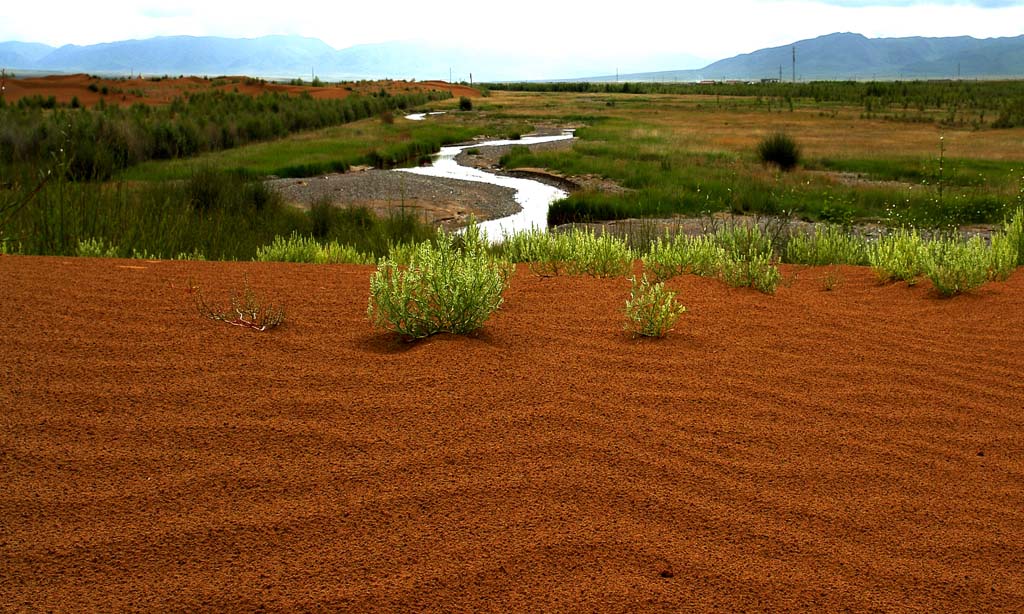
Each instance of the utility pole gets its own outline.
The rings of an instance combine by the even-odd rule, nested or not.
[[[795,44],[792,47],[792,82],[796,84],[796,55]]]
[[[0,72],[0,101],[3,101],[6,88],[6,69],[2,69]]]
[[[617,66],[616,71],[616,83],[620,82],[619,81],[619,69]]]
[[[449,77],[448,82],[449,84],[452,83],[452,70],[450,66],[449,71]]]
[[[782,81],[783,66],[780,63],[779,68],[779,83],[783,82]]]

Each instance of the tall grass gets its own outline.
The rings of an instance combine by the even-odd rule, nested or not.
[[[6,239],[5,244],[18,245],[20,253],[44,255],[76,255],[83,244],[88,253],[94,254],[98,244],[114,247],[118,256],[145,255],[170,258],[191,254],[202,254],[207,258],[221,260],[247,260],[256,257],[258,248],[272,243],[276,237],[313,236],[314,216],[284,203],[279,194],[240,174],[208,169],[196,169],[187,181],[134,184],[119,182],[110,185],[69,181],[59,168],[37,192],[32,184],[22,179],[14,189],[0,192],[18,206],[0,210],[0,235]],[[435,237],[434,227],[409,212],[399,211],[381,219],[365,209],[332,209],[318,213],[318,240],[350,245],[358,252],[378,257],[387,254],[391,244],[417,242]]]
[[[75,179],[106,179],[118,171],[143,161],[191,157],[200,153],[234,148],[248,143],[276,139],[292,133],[346,123],[374,116],[383,111],[409,107],[452,96],[447,92],[421,92],[390,96],[351,96],[343,100],[318,100],[307,95],[293,96],[278,93],[253,96],[215,91],[189,94],[163,106],[133,105],[127,108],[102,104],[90,109],[46,110],[29,99],[23,99],[17,104],[0,106],[0,173],[9,174],[19,167],[36,167],[49,161],[50,153],[62,150],[69,154],[68,174]]]

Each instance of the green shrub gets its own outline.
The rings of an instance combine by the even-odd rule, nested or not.
[[[119,248],[114,245],[108,245],[104,239],[100,238],[90,238],[83,240],[79,240],[77,246],[77,255],[81,257],[106,258],[115,258],[119,257]]]
[[[287,238],[276,236],[271,244],[257,248],[255,260],[259,261],[305,263],[315,263],[320,252],[320,247],[314,238],[301,236],[296,231]]]
[[[630,271],[635,255],[624,240],[608,234],[598,234],[592,231],[575,229],[568,232],[548,232],[537,229],[505,237],[499,248],[504,257],[513,262],[527,262],[534,274],[544,277],[566,274],[587,274],[597,277],[612,277],[626,274]]]
[[[702,236],[692,237],[678,234],[670,240],[660,238],[651,244],[650,250],[642,258],[645,271],[649,271],[658,282],[689,272],[701,276],[718,276],[726,256],[726,250],[718,244],[712,236]]]
[[[571,267],[574,273],[584,273],[596,277],[612,277],[625,275],[631,270],[634,254],[625,241],[606,233],[598,234],[592,231],[580,231],[574,230],[568,235],[571,246]]]
[[[472,101],[469,97],[462,96],[459,100],[459,109],[462,111],[471,111],[473,107]]]
[[[635,336],[663,337],[673,328],[686,308],[676,301],[676,293],[665,288],[663,281],[651,285],[645,274],[639,282],[635,276],[631,278],[632,286],[629,299],[626,301],[625,310],[626,315],[625,330]]]
[[[371,264],[376,261],[372,255],[360,252],[354,247],[333,242],[321,244],[311,237],[305,237],[293,232],[288,238],[276,237],[271,244],[257,248],[256,261],[328,264]]]
[[[474,223],[464,232],[462,250],[456,246],[454,234],[441,234],[436,243],[422,242],[411,252],[408,267],[401,267],[388,257],[382,259],[370,280],[370,293],[367,314],[374,326],[395,333],[407,339],[417,339],[443,332],[465,334],[479,329],[491,314],[500,307],[514,265],[490,256]]]
[[[728,224],[716,230],[713,236],[714,241],[725,250],[727,257],[735,259],[751,259],[757,256],[771,257],[774,251],[772,238],[758,224]]]
[[[790,171],[799,163],[801,156],[800,148],[792,138],[782,132],[777,132],[763,139],[757,146],[758,157],[766,164],[775,164],[783,171]]]
[[[912,285],[916,283],[916,279],[924,272],[924,261],[927,256],[927,246],[917,230],[900,229],[888,235],[879,238],[868,250],[868,262],[880,280],[884,282],[896,280],[905,281]]]
[[[1013,214],[1011,218],[1004,223],[1004,231],[1008,242],[1012,247],[1016,254],[1016,266],[1024,265],[1024,208],[1018,207]]]
[[[956,239],[944,239],[931,242],[926,251],[923,263],[924,273],[931,281],[935,289],[941,296],[948,297],[975,289],[990,279],[991,259],[990,250],[979,237],[973,237],[967,241]]]
[[[818,229],[808,234],[796,234],[789,239],[785,251],[785,261],[789,263],[820,266],[841,264],[854,265],[868,264],[868,251],[866,242],[836,226],[830,225],[822,229]]]
[[[726,257],[722,263],[721,277],[724,282],[733,287],[751,287],[765,294],[774,294],[781,279],[781,274],[768,255],[762,253],[746,258]]]
[[[1016,270],[1019,255],[1018,246],[1008,233],[1001,232],[991,235],[989,266],[989,279],[995,281],[1005,281]]]

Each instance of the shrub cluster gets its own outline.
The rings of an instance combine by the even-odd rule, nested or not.
[[[670,239],[658,239],[643,258],[644,270],[652,273],[657,280],[664,280],[687,272],[703,276],[716,276],[733,287],[752,287],[762,292],[773,294],[782,277],[774,263],[773,239],[758,225],[730,225],[719,228],[714,234],[694,237],[678,235]]]
[[[351,96],[343,100],[318,100],[307,95],[291,96],[281,93],[266,93],[259,96],[214,91],[186,95],[165,106],[132,105],[128,108],[102,104],[89,109],[52,109],[45,104],[22,103],[0,107],[0,170],[20,165],[39,165],[49,162],[50,152],[65,150],[69,155],[71,176],[76,179],[106,179],[118,170],[149,159],[183,158],[205,152],[233,148],[247,143],[278,138],[294,132],[341,124],[452,96],[447,92],[410,93],[391,96]]]
[[[631,278],[632,289],[625,306],[626,318],[625,329],[634,336],[663,337],[673,328],[686,308],[677,302],[675,292],[665,288],[664,282],[650,283],[645,275],[638,281],[635,276]]]
[[[296,232],[287,238],[277,236],[272,243],[257,249],[256,260],[263,261],[328,264],[373,264],[376,260],[373,255],[360,252],[350,245],[342,245],[336,242],[318,243],[314,238],[301,236]]]
[[[512,262],[522,262],[529,263],[531,271],[540,276],[546,276],[586,274],[597,277],[610,277],[623,276],[630,271],[635,254],[624,241],[611,235],[587,230],[573,229],[567,232],[549,232],[534,230],[505,237],[500,248],[504,256]]]
[[[463,334],[477,330],[501,304],[514,264],[490,256],[486,247],[486,237],[474,224],[468,228],[457,243],[455,235],[444,233],[434,242],[423,242],[414,247],[408,255],[408,264],[403,266],[389,257],[383,258],[370,278],[370,293],[367,315],[376,327],[395,333],[406,339],[419,339],[443,332]]]
[[[760,160],[767,164],[773,164],[777,166],[783,171],[789,171],[795,168],[800,161],[801,153],[800,148],[792,138],[783,133],[774,133],[758,143],[757,153]]]

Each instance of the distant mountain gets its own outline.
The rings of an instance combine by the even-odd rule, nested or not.
[[[586,74],[602,63],[592,60],[568,57],[555,58],[531,56],[528,49],[510,55],[453,45],[410,41],[360,45],[338,50],[317,39],[294,36],[269,36],[252,39],[234,39],[214,37],[170,36],[141,40],[130,40],[84,46],[68,45],[59,48],[14,42],[0,43],[0,67],[37,71],[115,74],[164,74],[213,75],[239,74],[277,78],[310,78],[311,72],[324,80],[397,78],[469,80],[471,73],[477,81],[519,80],[529,78]],[[673,54],[632,59],[633,67],[677,65],[681,62],[697,66],[701,61],[685,55]]]
[[[896,79],[975,78],[1001,78],[1024,77],[1024,37],[981,39],[969,37],[929,38],[916,37],[870,39],[860,34],[836,33],[783,46],[760,50],[718,61],[698,70],[674,71],[620,75],[618,79],[624,81],[758,80],[764,78],[781,78],[787,82],[793,75],[793,49],[796,53],[796,76],[798,80]],[[606,76],[573,80],[611,81],[614,77]]]
[[[55,50],[54,48],[47,45],[35,43],[12,42],[8,42],[0,43],[0,67],[8,67],[27,68],[38,63],[41,59]]]
[[[32,65],[21,68],[67,72],[93,72],[181,74],[249,74],[258,75],[272,73],[295,75],[309,74],[314,66],[331,60],[336,51],[318,39],[289,36],[271,36],[254,39],[234,39],[215,37],[172,36],[141,40],[132,40],[86,46],[68,45],[59,48],[39,59]]]
[[[441,79],[487,81],[542,79],[594,73],[595,59],[532,56],[527,48],[510,55],[451,45],[407,41],[360,45],[338,51],[318,39],[295,36],[269,36],[251,39],[174,36],[82,46],[71,45],[55,48],[39,44],[14,42],[0,43],[0,68],[57,72],[214,75],[238,74],[276,78],[309,78],[312,72],[324,80],[390,78]],[[1024,36],[1012,38],[976,39],[970,37],[869,39],[859,34],[837,33],[721,60],[699,69],[619,74],[559,80],[578,81],[681,81],[778,78],[792,79],[792,54],[795,49],[797,80],[837,79],[951,78],[993,78],[1024,77]],[[631,59],[632,67],[699,66],[699,62],[689,55],[661,55]]]

